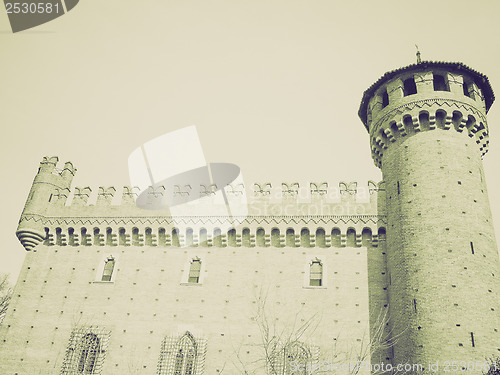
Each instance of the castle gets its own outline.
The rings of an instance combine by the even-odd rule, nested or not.
[[[245,194],[249,197],[248,214],[229,230],[221,230],[225,217],[187,215],[174,221],[167,210],[147,210],[137,207],[133,188],[124,186],[119,200],[115,188],[99,188],[96,204],[89,204],[90,188],[70,187],[76,170],[70,162],[57,169],[58,157],[44,158],[36,175],[16,232],[27,253],[6,320],[0,327],[0,373],[5,374],[165,374],[173,375],[353,373],[343,365],[349,362],[359,363],[358,374],[383,373],[483,373],[487,359],[500,355],[499,261],[481,159],[488,150],[487,113],[495,98],[487,77],[460,63],[420,62],[386,73],[364,93],[358,113],[369,134],[373,160],[383,173],[383,181],[361,188],[355,183],[340,183],[338,188],[319,181],[303,187],[299,183],[239,185],[228,186],[226,193],[236,200]],[[203,186],[200,195],[211,205],[212,188]],[[177,187],[179,197],[190,192]]]

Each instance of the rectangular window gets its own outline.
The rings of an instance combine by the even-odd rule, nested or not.
[[[108,258],[106,261],[101,281],[111,281],[113,270],[114,270],[115,262],[114,258]]]
[[[464,95],[473,99],[475,99],[474,94],[474,89],[472,83],[463,82],[463,89]]]
[[[389,96],[387,92],[388,91],[384,91],[382,94],[382,108],[384,108],[389,105]]]
[[[444,75],[434,74],[433,77],[433,81],[434,91],[450,91],[449,88],[447,80]]]
[[[322,279],[323,267],[320,261],[313,261],[310,267],[310,286],[322,286]]]
[[[201,260],[197,259],[194,259],[191,263],[188,281],[190,283],[198,283],[199,281],[201,266]]]
[[[404,79],[403,86],[404,96],[412,95],[417,93],[417,89],[415,81],[416,80],[412,77],[405,80]]]

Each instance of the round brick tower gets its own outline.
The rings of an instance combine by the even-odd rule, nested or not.
[[[386,73],[364,93],[358,113],[369,133],[373,160],[382,171],[386,183],[387,245],[387,276],[391,331],[394,340],[392,364],[424,364],[427,374],[429,363],[439,365],[439,373],[444,373],[447,362],[456,361],[461,370],[465,361],[482,361],[500,354],[500,266],[481,158],[488,150],[488,130],[486,115],[494,100],[494,94],[486,76],[460,63],[438,62],[421,62]],[[474,373],[480,373],[477,368],[468,367]]]

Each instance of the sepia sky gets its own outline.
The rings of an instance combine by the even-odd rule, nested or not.
[[[61,161],[72,161],[78,170],[73,186],[116,186],[128,185],[127,157],[136,147],[157,136],[190,125],[196,125],[207,161],[233,163],[240,166],[246,183],[271,181],[275,186],[296,181],[329,182],[332,187],[340,181],[358,181],[358,185],[366,185],[368,180],[381,180],[381,174],[371,160],[368,135],[357,114],[363,92],[386,71],[417,62],[415,44],[419,45],[423,60],[460,61],[487,75],[494,89],[500,92],[500,21],[500,1],[434,1],[240,0],[82,0],[72,11],[54,21],[13,35],[5,11],[0,12],[0,159],[2,175],[0,200],[1,224],[0,273],[8,272],[15,283],[25,252],[14,233],[33,179],[42,157],[58,155]],[[494,103],[489,113],[490,149],[484,161],[497,238],[500,238],[500,103]]]

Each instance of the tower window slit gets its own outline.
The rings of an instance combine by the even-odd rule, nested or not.
[[[473,332],[470,332],[471,337],[471,341],[472,347],[475,347],[474,335]]]
[[[475,254],[474,249],[474,247],[473,242],[470,242],[470,245],[472,254]]]
[[[463,85],[463,92],[465,96],[470,97],[468,84],[464,82]]]
[[[417,306],[416,299],[413,299],[414,310],[416,314],[417,312]]]
[[[382,94],[382,108],[387,107],[385,106],[389,105],[389,96],[387,92],[388,91],[384,91]]]

